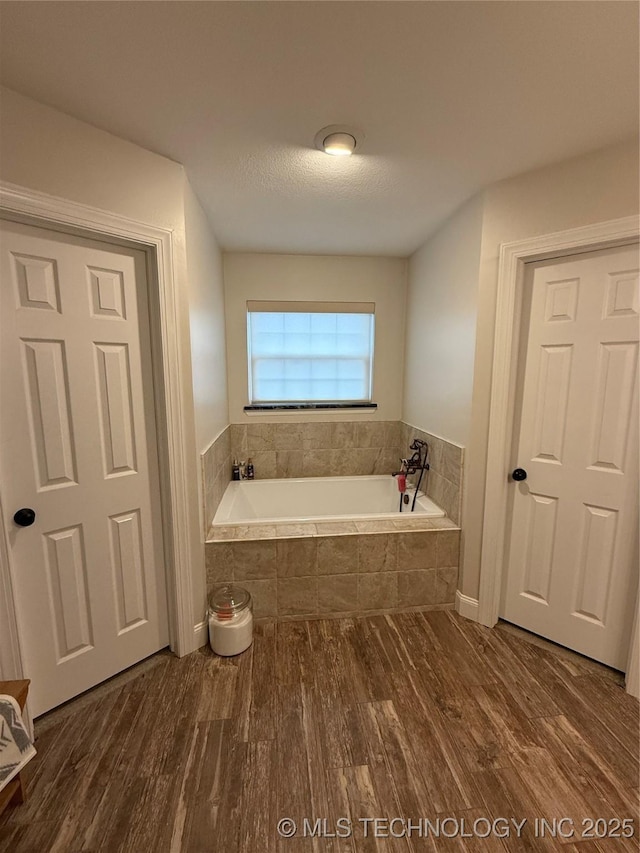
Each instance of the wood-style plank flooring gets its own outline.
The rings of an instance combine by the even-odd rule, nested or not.
[[[614,681],[586,666],[499,629],[489,630],[446,611],[363,618],[259,625],[252,649],[237,659],[218,659],[205,648],[180,660],[163,652],[127,681],[116,681],[46,717],[36,726],[38,756],[28,767],[28,801],[0,818],[0,850],[15,853],[110,851],[209,853],[323,853],[451,851],[564,851],[568,853],[605,853],[638,849],[639,705]],[[592,833],[615,832],[624,818],[633,820],[634,838],[582,838],[584,819],[604,819]],[[508,837],[483,837],[493,819],[528,820],[519,838],[512,823]],[[535,833],[535,819],[558,820],[566,836],[573,825],[576,836],[555,839]],[[275,826],[285,816],[297,822],[297,836],[281,838]],[[303,837],[305,818],[318,828],[325,837]],[[402,818],[393,824],[364,822],[373,818]],[[345,833],[350,819],[353,836],[331,837],[337,828]],[[431,836],[426,836],[425,818],[431,820]]]

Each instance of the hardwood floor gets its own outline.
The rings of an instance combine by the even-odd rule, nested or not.
[[[28,802],[0,818],[0,850],[13,853],[107,851],[206,853],[346,853],[434,851],[564,851],[568,853],[603,853],[638,850],[639,706],[615,681],[594,673],[593,669],[499,629],[489,630],[446,611],[352,619],[258,625],[253,648],[237,659],[217,659],[206,648],[180,660],[162,653],[134,677],[112,683],[51,714],[36,725],[38,757],[27,766]],[[594,838],[617,829],[616,819],[633,819],[634,838]],[[559,821],[564,838],[536,833],[534,820]],[[279,837],[276,826],[285,816],[295,821],[299,830],[294,838]],[[326,837],[303,837],[304,818],[317,827]],[[592,837],[584,838],[585,820],[598,820]],[[350,837],[329,837],[348,832],[348,818],[354,831]],[[403,820],[374,825],[372,818]],[[488,838],[489,821],[498,821]]]

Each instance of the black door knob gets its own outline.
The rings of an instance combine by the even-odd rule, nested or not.
[[[33,524],[37,515],[34,510],[30,508],[21,508],[14,514],[13,519],[16,524],[23,527],[29,526]]]
[[[526,470],[521,468],[515,468],[512,473],[512,479],[515,481],[522,481],[526,480],[528,475]]]

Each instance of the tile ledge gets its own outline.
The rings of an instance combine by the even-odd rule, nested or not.
[[[358,529],[357,524],[373,525],[374,522],[359,522],[345,521],[344,525],[350,529],[339,530],[340,522],[321,522],[317,524],[307,523],[316,530],[309,530],[284,533],[258,532],[254,535],[235,536],[236,527],[226,526],[231,533],[224,532],[221,534],[211,526],[204,544],[224,542],[253,541],[317,537],[323,538],[341,536],[396,534],[411,532],[461,531],[461,527],[447,517],[435,519],[439,523],[435,524],[426,518],[423,525],[414,518],[403,520],[385,520],[380,522],[380,529]],[[330,525],[332,529],[326,531],[321,529],[324,524]],[[293,522],[292,527],[298,526]],[[307,524],[300,521],[300,525]],[[357,527],[353,529],[354,522]]]

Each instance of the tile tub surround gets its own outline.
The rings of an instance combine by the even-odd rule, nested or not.
[[[401,427],[401,446],[408,448],[411,442],[416,438],[426,441],[429,447],[429,471],[425,472],[426,484],[426,494],[446,512],[447,516],[457,524],[461,522],[461,506],[464,457],[464,448],[402,422]]]
[[[257,421],[249,424],[232,424],[230,428],[231,457],[246,461],[250,456],[254,464],[256,478],[263,479],[299,477],[354,476],[390,473],[398,468],[401,454],[401,425],[399,421],[368,421],[347,422],[306,422],[302,423]]]
[[[375,612],[452,607],[457,587],[460,531],[448,518],[422,521],[421,529],[400,526],[402,522],[388,522],[385,530],[367,531],[367,523],[353,522],[327,524],[269,525],[251,529],[253,539],[239,538],[248,531],[235,528],[219,528],[219,538],[206,544],[207,572],[207,587],[210,591],[221,583],[233,582],[245,587],[252,594],[255,616],[288,619],[315,616],[361,615]]]
[[[207,530],[213,518],[227,486],[231,479],[232,463],[230,435],[230,427],[227,427],[201,456],[201,473],[203,486],[204,517]]]
[[[460,524],[461,488],[465,449],[401,421],[367,421],[347,422],[308,422],[302,423],[257,421],[249,424],[233,424],[229,427],[231,459],[247,460],[250,456],[254,464],[256,478],[263,479],[298,477],[354,476],[389,473],[398,470],[401,458],[410,455],[409,446],[415,437],[428,442],[430,471],[426,474],[426,492],[447,514],[456,524]]]

